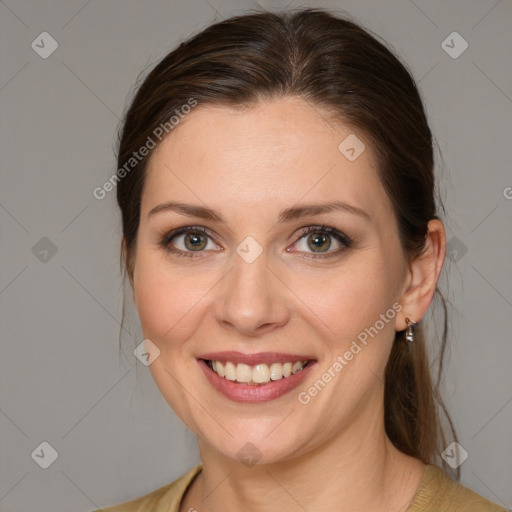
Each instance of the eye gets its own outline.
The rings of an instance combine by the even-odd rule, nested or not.
[[[353,242],[348,236],[333,228],[322,226],[310,226],[301,232],[299,239],[294,245],[298,250],[311,254],[306,258],[313,259],[331,257],[339,254],[351,246]],[[337,249],[330,251],[333,239],[335,240],[335,245],[339,245]]]
[[[299,238],[293,247],[297,248],[301,252],[307,253],[306,259],[318,259],[336,256],[351,246],[353,242],[351,238],[344,234],[334,228],[323,226],[309,226],[302,231]],[[160,244],[166,251],[180,257],[200,257],[205,250],[212,250],[219,249],[219,246],[213,242],[214,235],[204,228],[200,226],[188,226],[173,230],[162,237]],[[338,246],[337,249],[330,251],[333,238]]]
[[[165,235],[161,240],[160,244],[165,250],[178,256],[191,257],[198,257],[205,249],[215,249],[219,247],[211,241],[212,236],[206,229],[200,226],[190,226],[176,229]],[[208,247],[209,241],[213,247]],[[197,255],[193,253],[199,253]]]

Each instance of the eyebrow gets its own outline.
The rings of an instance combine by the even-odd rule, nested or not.
[[[360,208],[341,201],[333,201],[328,203],[318,204],[304,204],[299,206],[295,206],[282,210],[279,215],[278,223],[282,223],[305,217],[336,211],[340,211],[362,217],[368,221],[372,220],[370,215],[364,210]],[[171,201],[159,204],[152,209],[148,214],[148,218],[160,212],[174,211],[183,215],[191,217],[195,217],[224,224],[226,223],[222,216],[217,212],[207,207],[200,206]]]

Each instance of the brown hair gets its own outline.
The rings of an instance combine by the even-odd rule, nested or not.
[[[263,12],[234,17],[212,25],[180,45],[159,62],[143,81],[126,113],[120,135],[118,155],[118,169],[122,168],[156,131],[193,98],[200,105],[213,104],[238,108],[247,108],[262,100],[293,96],[301,98],[329,113],[333,118],[361,131],[368,140],[378,159],[380,180],[393,205],[404,255],[411,261],[424,250],[428,220],[437,219],[435,195],[433,141],[419,93],[410,72],[388,48],[356,23],[336,16],[322,9],[303,9],[278,13]],[[446,300],[436,287],[444,309],[444,324],[441,338],[437,379],[431,377],[422,323],[416,325],[416,342],[409,348],[402,332],[397,333],[386,369],[384,397],[386,433],[398,449],[427,463],[434,463],[445,446],[446,440],[438,407],[445,413],[454,441],[457,436],[439,393],[439,387],[447,334]],[[132,283],[142,192],[149,153],[120,178],[117,188],[117,199],[122,215],[123,243],[121,254],[121,265]]]

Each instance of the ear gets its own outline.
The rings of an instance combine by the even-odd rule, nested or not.
[[[407,277],[405,281],[400,302],[403,308],[397,316],[395,328],[398,332],[407,328],[406,317],[415,322],[422,319],[426,313],[433,298],[446,253],[446,238],[444,226],[440,220],[432,218],[427,227],[428,231],[425,240],[425,247],[422,253],[408,264]]]

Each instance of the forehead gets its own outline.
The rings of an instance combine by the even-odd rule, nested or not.
[[[209,105],[196,107],[157,147],[149,162],[142,202],[142,215],[159,203],[176,199],[207,203],[211,207],[225,212],[230,205],[272,209],[279,209],[301,201],[310,202],[341,200],[355,204],[374,216],[390,214],[390,203],[378,179],[376,158],[363,134],[330,119],[325,111],[298,98],[285,98],[264,102],[245,110]],[[364,144],[365,148],[354,161],[346,157],[354,153],[344,153],[346,141]],[[357,152],[361,151],[362,146],[356,146]]]

